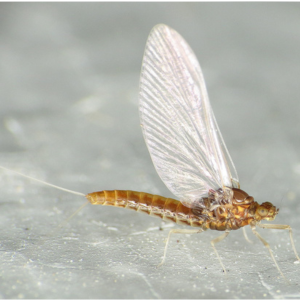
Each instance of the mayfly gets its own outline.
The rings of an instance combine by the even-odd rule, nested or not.
[[[224,239],[231,231],[250,225],[253,232],[267,248],[280,274],[284,277],[267,242],[256,232],[256,227],[289,230],[292,246],[298,260],[300,260],[293,241],[292,230],[289,225],[260,224],[262,220],[273,221],[279,210],[269,202],[259,204],[243,190],[241,190],[237,173],[221,134],[211,107],[201,69],[196,57],[187,43],[176,31],[165,25],[161,24],[153,28],[148,38],[143,59],[140,81],[139,107],[141,125],[146,143],[153,162],[158,174],[169,189],[179,200],[146,193],[126,190],[107,190],[86,194],[76,193],[85,196],[92,205],[108,205],[126,208],[141,212],[183,225],[191,226],[195,229],[173,229],[169,232],[161,265],[165,260],[169,241],[172,233],[199,233],[208,229],[224,231],[222,235],[212,240],[211,244],[226,274],[225,268],[214,245]]]

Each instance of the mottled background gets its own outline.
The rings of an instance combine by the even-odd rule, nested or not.
[[[260,202],[271,201],[281,209],[275,223],[290,224],[294,229],[296,247],[300,253],[300,121],[300,17],[300,5],[295,3],[52,3],[0,3],[0,164],[61,186],[85,193],[105,189],[131,189],[171,196],[154,169],[140,130],[138,115],[138,79],[145,43],[151,28],[158,23],[168,24],[182,34],[194,50],[202,66],[215,115],[239,174],[242,188],[252,195]],[[206,232],[199,235],[178,235],[172,238],[165,266],[157,269],[163,253],[165,237],[172,225],[131,211],[107,207],[87,206],[61,229],[53,232],[55,228],[85,202],[84,198],[46,187],[0,170],[1,205],[0,232],[0,297],[5,298],[277,298],[300,298],[300,264],[296,264],[287,231],[260,230],[261,234],[269,241],[279,264],[290,283],[289,285],[280,277],[266,249],[248,230],[253,245],[246,242],[240,229],[217,246],[228,273],[226,277],[210,245],[210,240],[221,234],[217,232]]]

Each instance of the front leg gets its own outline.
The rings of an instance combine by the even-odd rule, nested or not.
[[[272,229],[278,229],[289,230],[290,239],[291,241],[292,247],[294,251],[296,257],[300,262],[300,259],[296,250],[296,249],[293,238],[292,230],[291,226],[287,225],[277,224],[257,224],[257,226],[261,228]]]
[[[287,280],[286,279],[281,270],[273,254],[269,244],[266,240],[262,238],[262,237],[256,230],[256,225],[259,226],[259,224],[253,223],[254,224],[250,224],[253,234],[261,241],[268,250],[273,261],[279,272],[285,280]]]

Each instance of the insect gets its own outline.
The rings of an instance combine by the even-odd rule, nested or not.
[[[300,260],[294,244],[291,226],[285,225],[261,224],[262,220],[273,221],[280,210],[269,202],[259,204],[240,187],[238,176],[219,129],[210,104],[202,72],[196,57],[186,41],[173,29],[163,24],[159,24],[153,28],[147,41],[141,70],[139,103],[141,125],[147,146],[158,174],[169,189],[179,200],[172,199],[146,193],[126,190],[101,191],[87,194],[75,193],[85,196],[92,205],[108,205],[127,208],[166,220],[193,227],[189,229],[172,229],[169,233],[165,246],[162,264],[165,260],[170,237],[174,233],[199,233],[209,229],[225,232],[210,242],[226,274],[226,270],[214,245],[223,240],[231,231],[250,225],[253,233],[267,248],[280,274],[284,277],[267,242],[256,232],[256,227],[272,229],[281,229],[288,230],[293,249],[298,260]]]

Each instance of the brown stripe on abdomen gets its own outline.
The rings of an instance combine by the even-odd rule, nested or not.
[[[191,209],[185,206],[179,201],[174,199],[146,193],[126,190],[115,190],[109,191],[105,190],[103,191],[87,194],[86,197],[92,205],[106,205],[125,208],[149,214],[149,215],[159,217],[167,221],[171,221],[183,225],[187,225],[195,227],[198,227],[202,225],[202,219],[196,216],[192,213]]]

